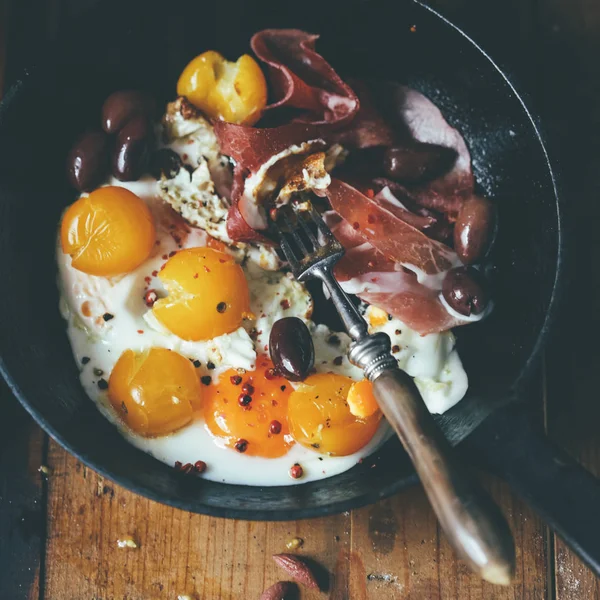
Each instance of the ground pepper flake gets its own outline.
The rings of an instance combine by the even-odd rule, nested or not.
[[[103,390],[107,390],[108,388],[108,382],[103,378],[102,378],[98,380],[97,384],[99,389]]]
[[[400,351],[400,347],[398,345],[394,345],[392,348],[392,353],[398,353]]]
[[[217,312],[222,313],[220,314],[224,313],[227,309],[227,304],[224,302],[219,302],[216,307]]]
[[[201,377],[201,382],[205,385],[207,386],[211,384],[212,383],[212,379],[211,376],[206,375]]]
[[[81,363],[84,365],[88,364],[92,358],[85,356],[83,358],[82,356]]]
[[[246,452],[248,445],[248,441],[244,439],[238,439],[235,444],[234,447],[238,452],[242,453]]]
[[[333,359],[333,364],[337,366],[343,365],[342,364],[343,360],[343,356],[338,356]]]
[[[114,317],[115,316],[108,312],[103,314],[103,319],[106,323],[107,322],[113,319]]]
[[[201,366],[201,362],[200,361],[196,359],[197,360],[193,360],[193,364],[195,368],[199,368]]]

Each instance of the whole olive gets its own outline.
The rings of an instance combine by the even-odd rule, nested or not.
[[[403,146],[390,147],[384,152],[383,163],[384,169],[387,176],[402,183],[417,183],[434,179],[451,169],[458,155],[454,149],[433,144],[416,142]]]
[[[108,133],[116,133],[121,130],[124,125],[134,117],[139,115],[143,115],[151,119],[155,111],[155,104],[153,99],[148,95],[142,92],[133,90],[124,90],[115,92],[108,97],[105,101],[102,108],[102,127]]]
[[[290,381],[302,381],[307,377],[314,364],[314,347],[310,333],[303,321],[296,317],[286,317],[275,322],[272,328],[269,341],[269,349],[271,358],[278,372]]]
[[[486,283],[482,274],[472,267],[461,267],[449,270],[443,282],[442,289],[442,293],[444,298],[450,307],[463,316],[479,315],[485,310],[489,302],[488,293],[486,289]]]
[[[149,168],[151,175],[159,181],[163,175],[168,179],[172,179],[176,176],[183,164],[180,155],[168,148],[161,148],[152,154],[150,161],[150,166]]]
[[[495,223],[495,212],[493,204],[485,198],[478,196],[472,196],[464,202],[459,211],[454,230],[454,248],[461,261],[466,264],[471,264],[485,255],[491,242]]]
[[[108,169],[109,138],[103,131],[91,131],[82,135],[71,148],[67,160],[67,174],[71,185],[80,191],[90,191],[100,184]]]
[[[146,116],[140,115],[128,121],[118,134],[113,156],[112,172],[114,176],[121,181],[135,181],[142,175],[147,166],[152,144],[152,128]]]

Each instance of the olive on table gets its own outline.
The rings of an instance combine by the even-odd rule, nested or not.
[[[494,206],[488,199],[478,196],[472,196],[464,202],[459,211],[455,225],[454,234],[454,248],[461,261],[465,264],[471,264],[485,255],[492,240],[495,221],[495,211]]]
[[[70,150],[67,161],[67,174],[71,185],[79,191],[91,191],[100,184],[108,169],[109,138],[103,131],[91,131],[82,135],[75,143]]]
[[[115,92],[109,96],[105,101],[102,108],[102,126],[105,132],[112,134],[116,133],[122,129],[126,123],[136,116],[143,115],[152,119],[155,109],[155,104],[153,99],[148,95],[142,92],[133,90],[124,90]]]
[[[291,381],[302,381],[307,377],[314,364],[314,345],[309,330],[303,321],[296,317],[285,317],[275,322],[270,333],[269,346],[270,355],[276,369],[282,376]]]
[[[477,316],[484,312],[489,302],[489,297],[486,288],[486,283],[482,274],[472,267],[460,267],[449,270],[443,282],[442,289],[442,293],[444,298],[450,307],[463,316]]]
[[[150,161],[150,165],[149,170],[151,174],[155,179],[160,180],[163,175],[168,179],[172,179],[176,176],[183,164],[182,160],[179,154],[168,148],[161,148],[152,154]]]
[[[152,127],[146,116],[140,115],[129,121],[118,134],[113,156],[112,172],[115,177],[121,181],[135,181],[142,175],[147,165],[152,143]]]
[[[434,144],[416,142],[405,146],[390,147],[386,149],[383,159],[385,172],[387,176],[402,183],[417,183],[434,179],[451,169],[456,160],[457,154],[454,149]]]

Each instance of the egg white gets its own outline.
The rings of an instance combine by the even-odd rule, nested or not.
[[[170,183],[147,177],[137,182],[124,183],[111,179],[107,184],[125,187],[143,199],[151,209],[157,226],[157,244],[151,256],[137,269],[124,276],[107,278],[88,275],[73,268],[69,257],[57,246],[61,313],[67,321],[67,331],[75,358],[81,370],[80,377],[83,388],[100,410],[132,444],[168,464],[206,461],[208,468],[202,477],[227,483],[266,486],[296,484],[332,476],[345,471],[376,450],[390,436],[390,429],[384,420],[372,440],[358,452],[345,457],[331,457],[294,444],[287,454],[278,458],[264,458],[242,454],[224,446],[223,442],[211,434],[200,416],[192,423],[174,434],[158,438],[144,438],[130,431],[119,418],[108,401],[107,393],[98,386],[99,379],[107,380],[121,353],[127,349],[139,351],[152,347],[169,348],[199,363],[198,375],[211,375],[214,386],[223,372],[231,368],[253,370],[258,354],[267,353],[270,331],[275,321],[287,316],[298,316],[308,325],[315,348],[315,370],[322,373],[334,372],[361,381],[364,373],[347,360],[350,339],[345,333],[333,332],[326,326],[311,321],[312,299],[306,288],[284,272],[278,271],[278,259],[269,247],[242,244],[230,250],[243,267],[249,287],[251,308],[256,317],[235,331],[207,341],[185,341],[172,334],[159,323],[144,302],[146,289],[164,290],[156,274],[170,254],[180,249],[207,245],[207,234],[201,229],[192,227],[184,239],[174,236],[172,227],[177,219],[166,204],[183,213],[190,210],[191,200],[198,200],[198,181],[208,210],[198,212],[196,220],[224,242],[229,242],[224,224],[226,211],[210,182],[209,164],[221,160],[215,149],[216,140],[207,122],[183,123],[179,118],[170,124],[171,148],[183,155],[196,174]],[[421,336],[394,319],[372,330],[385,331],[400,349],[397,355],[401,367],[413,376],[431,412],[443,412],[460,400],[466,391],[468,383],[450,333]],[[294,462],[302,465],[305,475],[297,481],[290,477],[289,471]],[[192,214],[184,214],[188,221],[195,222]],[[369,308],[365,316],[369,320]]]

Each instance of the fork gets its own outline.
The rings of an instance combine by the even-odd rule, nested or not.
[[[480,577],[494,584],[509,585],[514,574],[515,563],[514,544],[510,530],[500,511],[489,496],[456,458],[454,451],[434,421],[411,378],[399,369],[397,361],[391,354],[391,341],[385,333],[369,334],[365,321],[333,275],[334,266],[344,254],[344,249],[312,205],[308,210],[293,210],[289,205],[277,211],[276,219],[271,226],[295,278],[299,281],[318,279],[325,285],[352,341],[349,353],[349,360],[364,371],[366,377],[372,382],[374,395],[385,417],[395,431],[412,461],[440,523],[454,549]],[[317,229],[319,235],[315,235],[304,216],[306,213]]]

